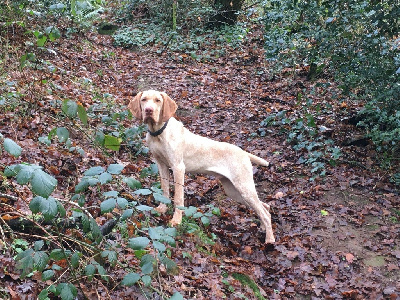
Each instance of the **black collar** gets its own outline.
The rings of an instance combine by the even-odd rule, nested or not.
[[[160,129],[154,132],[153,132],[148,129],[148,133],[152,136],[155,137],[163,133],[163,132],[167,126],[167,125],[169,121],[169,118]]]

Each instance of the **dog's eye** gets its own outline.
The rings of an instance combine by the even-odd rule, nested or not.
[[[161,102],[161,100],[160,99],[156,99],[156,102]]]
[[[148,99],[144,98],[140,100],[142,101],[143,102],[144,102]]]

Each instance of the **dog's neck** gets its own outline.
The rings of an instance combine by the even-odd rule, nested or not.
[[[148,131],[151,136],[155,137],[161,135],[167,126],[169,120],[165,121],[167,122],[158,123],[154,123],[150,122],[147,124],[148,128]]]

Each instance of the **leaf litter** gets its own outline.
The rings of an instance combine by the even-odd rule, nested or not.
[[[177,53],[156,54],[157,47],[133,51],[113,47],[111,38],[90,33],[74,36],[74,40],[64,39],[53,45],[54,54],[41,54],[58,69],[54,73],[33,69],[8,74],[7,80],[19,82],[26,105],[13,111],[1,112],[0,133],[25,145],[19,158],[2,155],[0,162],[5,165],[26,161],[35,162],[56,176],[59,183],[56,193],[62,195],[71,189],[70,182],[95,165],[123,162],[136,178],[140,178],[140,171],[149,166],[152,160],[147,156],[139,156],[136,161],[126,148],[108,157],[86,139],[80,139],[81,133],[70,127],[73,138],[87,151],[84,157],[53,146],[46,147],[37,140],[55,126],[57,110],[50,104],[53,99],[76,99],[86,108],[93,104],[97,95],[111,94],[115,105],[126,105],[139,90],[153,88],[165,91],[180,105],[176,116],[192,131],[211,138],[232,143],[271,161],[271,168],[254,168],[254,175],[260,199],[271,204],[274,230],[278,241],[274,247],[265,246],[256,216],[244,206],[227,200],[220,185],[214,178],[186,176],[186,206],[197,206],[202,212],[211,203],[220,209],[220,217],[212,216],[210,226],[204,228],[207,242],[195,233],[182,235],[175,248],[171,248],[171,258],[178,264],[178,273],[172,275],[160,269],[161,279],[154,285],[171,295],[177,291],[189,299],[289,299],[395,299],[400,297],[399,245],[400,217],[399,193],[374,159],[374,150],[370,145],[359,147],[351,145],[341,147],[345,159],[335,166],[327,166],[328,171],[325,177],[313,180],[309,167],[298,162],[299,153],[294,151],[279,127],[268,128],[265,138],[259,135],[260,124],[270,113],[286,110],[295,114],[298,108],[295,103],[296,95],[315,84],[302,78],[285,75],[272,79],[260,48],[254,49],[251,44],[260,40],[257,30],[240,49],[230,49],[228,55],[209,62],[196,62]],[[24,298],[40,293],[40,278],[31,277],[21,281],[10,251],[2,242],[0,258],[0,278],[6,291],[14,298]],[[126,273],[121,269],[109,269],[114,286],[94,281],[80,286],[86,298],[111,298],[146,299],[136,286],[128,287],[116,286]],[[332,103],[332,111],[322,116],[318,123],[332,129],[332,137],[338,145],[346,134],[358,130],[342,121],[336,116],[350,113],[339,103]],[[24,200],[14,204],[17,210],[26,211],[32,196],[28,190],[11,184],[1,190],[7,194],[16,194]],[[311,95],[316,103],[329,101],[330,89],[323,94]],[[41,82],[42,77],[52,81],[55,90],[49,95]],[[130,251],[118,253],[127,261],[138,264]],[[2,217],[14,211],[7,206],[1,206]],[[243,58],[250,54],[255,59],[243,65]],[[158,294],[149,290],[147,298],[159,299]],[[98,199],[86,199],[89,205],[99,205]],[[150,186],[155,178],[142,178]],[[139,123],[135,120],[127,122],[126,126]],[[25,118],[20,118],[23,108],[26,112]],[[0,197],[2,203],[10,200]],[[98,223],[106,221],[98,217]],[[104,56],[111,51],[114,55]]]

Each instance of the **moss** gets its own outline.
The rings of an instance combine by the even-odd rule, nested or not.
[[[248,275],[239,273],[233,273],[232,276],[234,279],[238,280],[241,284],[249,287],[253,290],[254,294],[257,298],[258,299],[262,300],[266,300],[261,294],[259,288],[253,279],[251,279]]]

